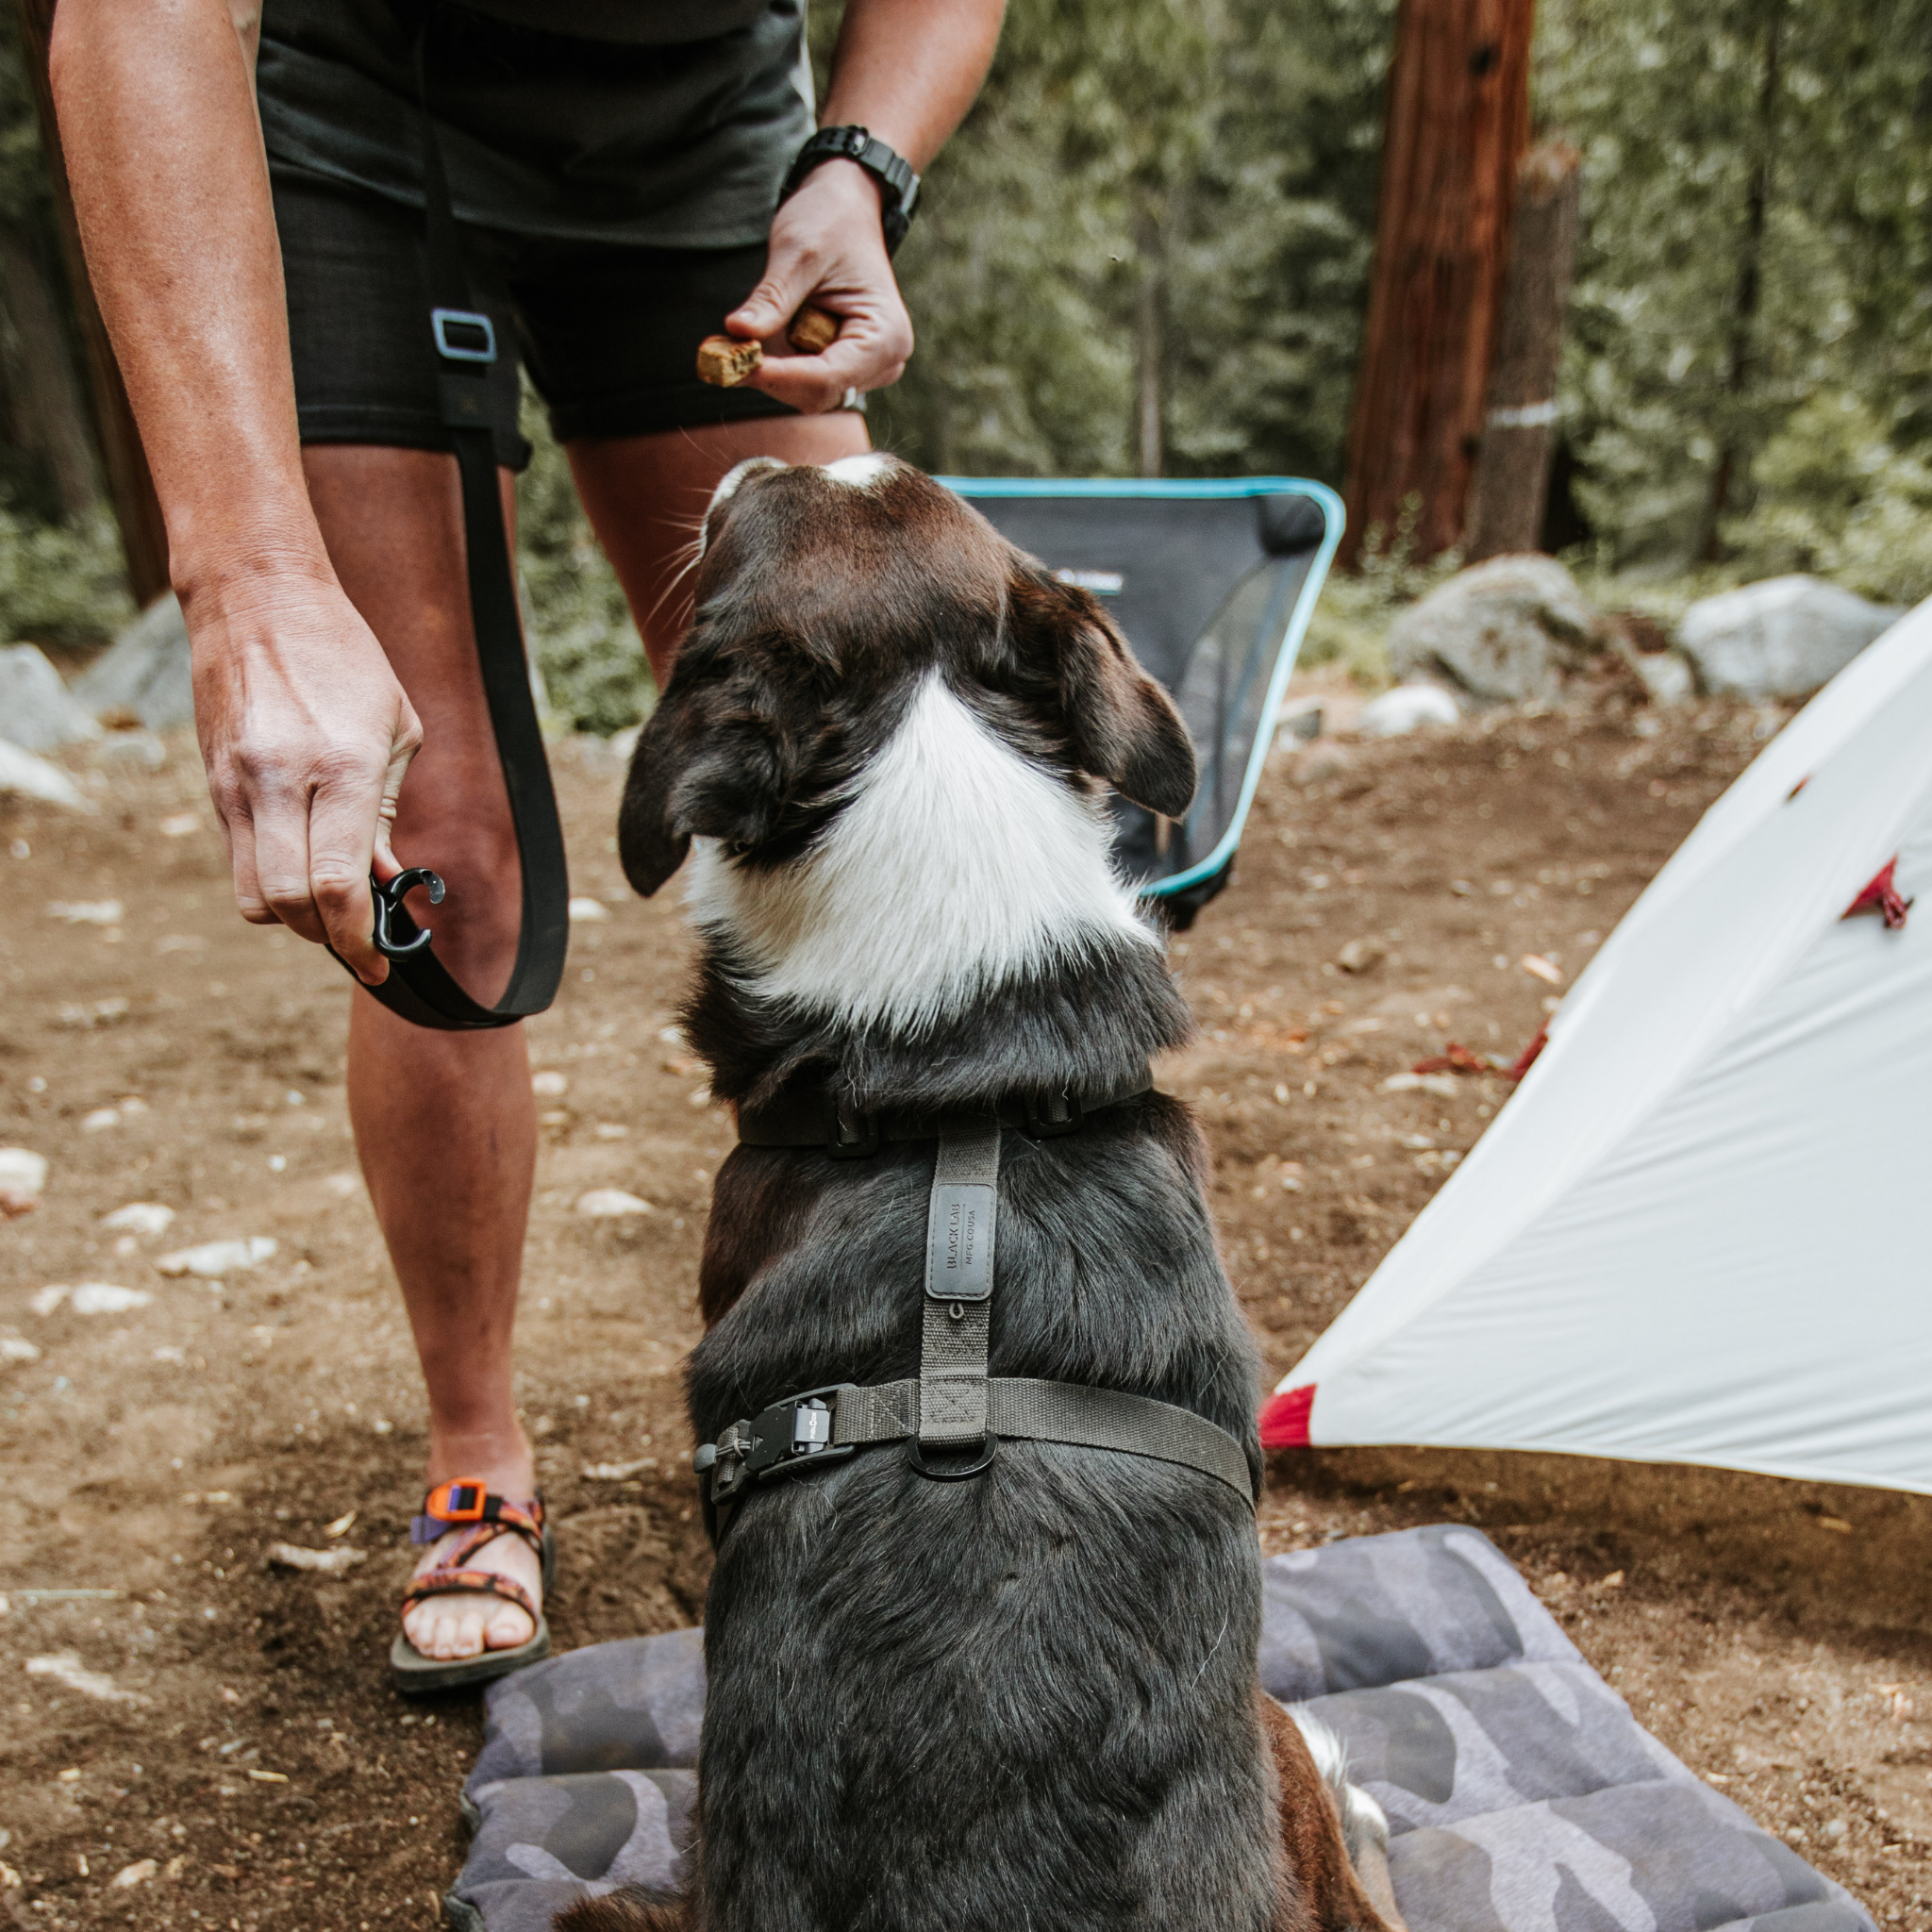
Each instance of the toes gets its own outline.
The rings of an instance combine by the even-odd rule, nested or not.
[[[487,1632],[487,1646],[491,1649],[507,1649],[518,1647],[531,1640],[535,1634],[534,1624],[526,1612],[512,1605],[508,1605],[490,1620]]]

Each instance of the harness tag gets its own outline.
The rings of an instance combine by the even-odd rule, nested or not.
[[[991,1295],[995,1191],[990,1185],[939,1180],[930,1195],[925,1280],[926,1296],[941,1302],[986,1301]]]

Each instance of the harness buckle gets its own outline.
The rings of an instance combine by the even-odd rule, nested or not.
[[[1084,1114],[1078,1096],[1070,1090],[1058,1094],[1045,1096],[1028,1095],[1024,1104],[1025,1132],[1034,1140],[1059,1138],[1079,1131],[1084,1124]]]
[[[479,311],[437,308],[431,309],[432,331],[439,355],[448,360],[491,365],[498,358],[496,338],[492,319]]]
[[[856,1385],[842,1384],[806,1391],[770,1406],[755,1419],[738,1421],[725,1429],[715,1443],[703,1445],[692,1458],[695,1471],[710,1474],[709,1499],[714,1506],[731,1501],[753,1481],[790,1475],[852,1456],[858,1445],[834,1442],[837,1402]]]
[[[880,1144],[879,1120],[875,1113],[860,1112],[842,1101],[835,1104],[827,1130],[825,1152],[835,1159],[869,1158],[876,1154]]]

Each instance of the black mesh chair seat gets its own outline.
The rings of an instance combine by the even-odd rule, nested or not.
[[[1102,597],[1148,671],[1173,693],[1194,739],[1201,774],[1194,803],[1183,820],[1167,821],[1116,797],[1117,852],[1124,871],[1181,928],[1225,885],[1272,737],[1272,726],[1319,591],[1343,531],[1342,507],[1334,492],[1319,483],[1282,477],[1127,480],[944,477],[1007,537],[1059,575]]]

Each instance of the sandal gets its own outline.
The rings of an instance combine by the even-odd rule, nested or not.
[[[471,1525],[436,1567],[413,1576],[402,1602],[403,1615],[429,1597],[457,1592],[491,1594],[522,1607],[535,1622],[534,1635],[521,1646],[482,1651],[472,1657],[438,1659],[423,1656],[403,1633],[396,1637],[391,1654],[392,1682],[404,1695],[420,1695],[492,1680],[546,1657],[551,1646],[546,1619],[526,1590],[512,1578],[491,1571],[464,1567],[467,1559],[505,1534],[517,1537],[540,1556],[542,1587],[547,1596],[555,1573],[554,1541],[541,1495],[520,1505],[488,1491],[480,1481],[456,1480],[431,1488],[410,1529],[411,1543],[433,1543],[457,1525]]]

